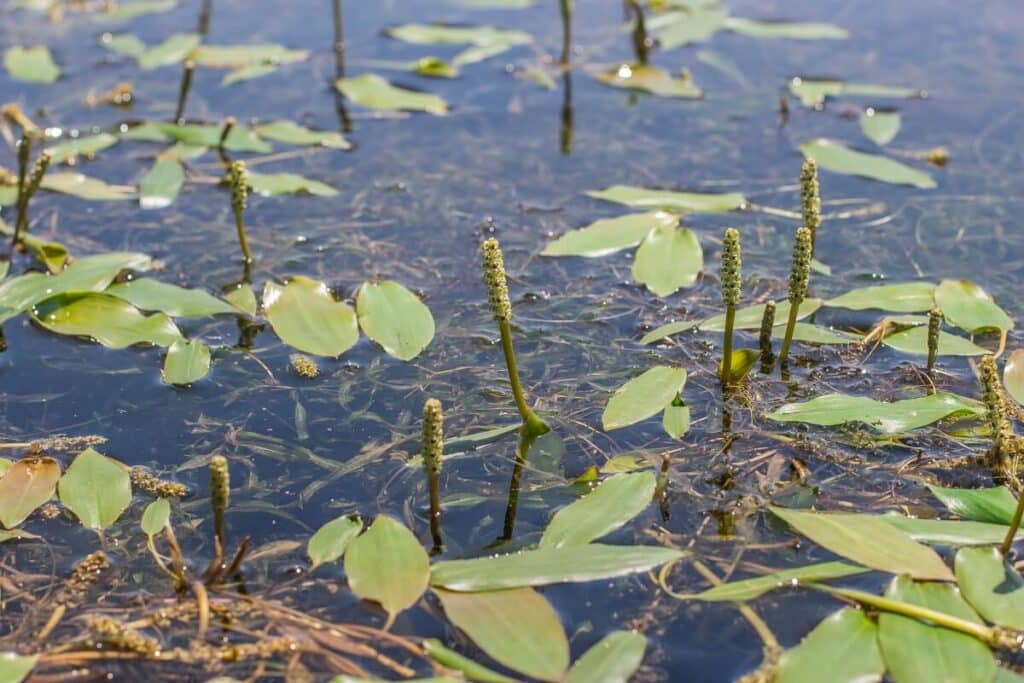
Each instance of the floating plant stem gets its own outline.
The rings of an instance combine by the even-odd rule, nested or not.
[[[779,356],[780,367],[785,366],[799,313],[799,308],[806,297],[809,280],[811,258],[813,249],[811,231],[807,226],[799,228],[796,232],[791,271],[789,279],[789,297],[790,307],[785,334]]]
[[[800,177],[802,208],[804,224],[811,232],[811,255],[813,256],[816,243],[817,232],[821,222],[821,210],[820,189],[816,161],[812,158],[807,156],[802,166]]]
[[[224,456],[216,455],[211,458],[209,468],[210,480],[211,505],[214,518],[215,547],[214,556],[210,566],[210,571],[216,571],[220,569],[223,563],[226,545],[225,538],[225,524],[224,515],[229,504],[230,486],[230,479],[228,461]]]
[[[439,400],[432,398],[425,402],[423,414],[422,456],[424,470],[428,478],[430,515],[430,528],[434,546],[433,553],[437,554],[443,551],[443,543],[440,524],[441,509],[440,496],[440,475],[442,467],[443,449],[443,418],[442,405]]]
[[[483,257],[484,280],[488,293],[494,319],[498,323],[507,370],[515,401],[523,422],[524,433],[538,435],[549,431],[547,424],[527,405],[520,380],[512,342],[510,321],[511,315],[511,307],[503,258],[499,243],[492,238],[485,241],[481,248]]]
[[[926,369],[930,375],[933,370],[938,351],[939,334],[942,321],[942,316],[941,311],[937,308],[933,308],[929,314],[927,342],[927,348],[928,352]]]
[[[253,257],[249,246],[244,219],[244,213],[247,205],[248,189],[248,181],[246,167],[244,161],[236,161],[230,164],[228,175],[228,181],[231,187],[232,199],[232,207],[240,246],[243,255],[244,263],[248,266],[253,263]]]
[[[732,351],[736,309],[741,296],[741,252],[739,232],[734,228],[728,228],[724,233],[721,274],[721,285],[723,300],[725,307],[725,322],[721,379],[721,384],[723,388],[727,387],[732,384]]]
[[[775,322],[776,305],[774,301],[770,300],[766,302],[762,317],[759,335],[760,360],[762,373],[769,373],[773,367],[775,358],[772,347],[772,334]]]

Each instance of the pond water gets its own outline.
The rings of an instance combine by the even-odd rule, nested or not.
[[[768,502],[936,517],[944,510],[923,485],[992,486],[988,467],[949,463],[985,452],[988,441],[928,428],[886,445],[863,427],[823,428],[771,422],[763,415],[783,404],[837,391],[888,400],[921,394],[920,359],[890,349],[796,344],[790,381],[753,372],[743,393],[724,404],[716,375],[722,335],[690,331],[648,346],[642,335],[673,320],[699,320],[721,311],[718,265],[723,229],[736,225],[743,236],[744,303],[785,298],[799,199],[800,143],[821,136],[900,160],[933,176],[936,189],[887,184],[821,170],[824,221],[815,250],[832,274],[812,273],[811,293],[826,299],[871,283],[970,279],[984,287],[1013,318],[1019,313],[1024,241],[1018,223],[1024,163],[1020,142],[1024,15],[1015,2],[729,1],[732,16],[835,23],[851,31],[848,40],[770,40],[722,30],[701,44],[651,52],[650,62],[674,73],[685,66],[706,95],[700,100],[665,98],[608,88],[593,73],[634,58],[622,2],[583,0],[574,8],[571,74],[556,69],[563,31],[557,2],[547,0],[523,9],[484,9],[445,2],[383,0],[344,4],[345,75],[376,72],[402,85],[437,93],[452,106],[448,116],[372,111],[338,98],[330,2],[214,1],[206,43],[274,43],[311,51],[308,59],[256,79],[222,87],[223,70],[196,69],[184,118],[201,122],[293,120],[315,130],[344,130],[352,150],[275,145],[275,154],[233,154],[261,172],[293,172],[334,186],[336,197],[250,196],[246,219],[255,257],[253,285],[303,275],[323,281],[350,302],[365,280],[394,279],[418,294],[434,314],[437,334],[428,348],[409,363],[393,358],[364,336],[338,359],[319,358],[320,377],[306,380],[290,369],[291,350],[267,326],[242,350],[235,316],[178,319],[181,331],[213,348],[212,372],[186,389],[161,383],[161,348],[114,349],[45,331],[22,314],[3,325],[7,348],[0,356],[3,440],[22,443],[56,434],[103,436],[102,453],[188,485],[193,493],[174,514],[184,551],[198,566],[209,558],[206,464],[213,453],[232,463],[231,539],[251,536],[256,555],[243,565],[247,588],[329,621],[384,625],[384,612],[346,591],[340,562],[306,573],[305,542],[314,530],[343,513],[402,519],[429,548],[426,482],[418,465],[421,409],[428,396],[443,401],[447,437],[467,435],[518,420],[479,268],[480,243],[498,237],[509,273],[519,367],[528,398],[555,429],[523,471],[514,534],[504,543],[507,497],[517,449],[513,434],[450,458],[442,474],[444,559],[475,557],[536,544],[554,510],[578,498],[577,476],[629,453],[658,471],[667,463],[666,496],[602,542],[669,545],[689,550],[725,579],[834,559],[828,551],[798,538],[763,509]],[[147,70],[99,45],[103,32],[134,33],[148,45],[196,28],[201,7],[190,0],[169,10],[112,24],[70,7],[56,24],[43,13],[5,8],[0,46],[46,44],[64,73],[55,84],[30,84],[0,73],[0,101],[16,103],[40,126],[87,134],[175,116],[182,64]],[[188,181],[174,203],[160,210],[141,210],[136,201],[95,202],[44,192],[32,202],[33,234],[65,244],[74,255],[135,250],[159,260],[158,280],[217,293],[243,276],[229,202],[215,153],[186,162]],[[654,573],[543,588],[569,635],[574,660],[611,630],[639,629],[649,642],[635,681],[731,681],[761,664],[761,640],[733,604],[678,601],[660,587]],[[705,272],[694,285],[660,298],[632,280],[632,249],[599,258],[546,258],[539,252],[564,232],[627,211],[585,194],[616,184],[746,195],[747,211],[683,216],[704,247]],[[385,63],[455,55],[458,46],[408,44],[382,35],[389,25],[435,22],[492,25],[529,32],[534,42],[461,69],[459,79],[431,79],[387,68]],[[685,368],[692,427],[679,442],[667,437],[658,418],[606,432],[600,416],[612,391],[656,363]],[[96,598],[111,611],[172,593],[140,542],[137,521],[147,500],[139,497],[102,541],[117,566],[117,584]],[[46,542],[0,544],[2,568],[64,577],[83,556],[101,546],[66,512],[53,521],[34,515],[23,527]],[[805,591],[770,594],[755,604],[784,647],[793,645],[837,606],[834,598]],[[840,97],[813,111],[786,91],[794,75],[922,89],[925,99]],[[75,167],[106,182],[137,186],[160,146],[124,141]],[[427,597],[390,627],[402,637],[435,637],[482,661]],[[864,138],[857,120],[864,105],[899,108],[903,127],[883,149]],[[89,665],[126,681],[153,670],[169,680],[206,680],[200,669],[101,661]],[[980,393],[966,358],[942,357],[936,382],[944,390],[976,398]],[[24,649],[31,635],[18,627],[32,602],[18,601],[0,612],[0,649]],[[828,308],[813,322],[866,332],[882,314]],[[124,81],[134,85],[131,107],[87,106],[84,99]],[[708,582],[684,561],[666,575],[676,594],[703,591]],[[939,146],[949,150],[948,166],[929,166],[916,157]],[[304,662],[314,681],[339,673],[321,658]],[[875,572],[846,582],[875,591],[884,581]],[[527,77],[530,68],[553,76],[552,90]],[[71,639],[82,626],[67,621],[53,635]],[[254,668],[242,663],[225,671],[243,680]],[[0,165],[14,170],[16,154],[5,146]],[[425,676],[429,665],[391,653]],[[19,254],[11,273],[37,266]],[[272,663],[261,675],[283,679],[283,669]],[[1019,332],[1009,332],[1008,350],[1020,346]]]

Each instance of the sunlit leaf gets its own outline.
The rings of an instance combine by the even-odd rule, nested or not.
[[[737,193],[697,193],[650,189],[634,186],[615,185],[602,190],[587,191],[587,195],[596,199],[623,204],[634,208],[647,210],[660,209],[682,213],[723,213],[742,208],[746,203],[745,197]]]
[[[704,601],[745,601],[754,599],[772,590],[795,587],[807,582],[817,582],[859,574],[870,571],[865,567],[841,561],[832,561],[784,570],[756,577],[734,581],[710,588],[700,593],[685,596],[686,598]]]
[[[121,1],[109,4],[101,16],[109,21],[120,21],[129,20],[143,15],[164,12],[174,8],[177,4],[176,0],[136,0],[127,2]]]
[[[655,487],[655,476],[650,471],[630,474],[621,474],[610,477],[582,498],[558,511],[550,521],[539,543],[540,548],[582,545],[598,539],[624,525],[645,510],[651,502]]]
[[[139,66],[144,69],[150,69],[179,63],[186,58],[192,50],[198,46],[201,38],[197,33],[185,33],[172,35],[160,44],[147,49],[137,57]]]
[[[923,189],[936,188],[936,182],[926,173],[890,158],[857,151],[834,141],[820,138],[806,142],[800,146],[801,152],[807,157],[813,158],[822,169],[838,173],[863,177],[887,183],[911,185]]]
[[[634,64],[623,64],[598,73],[597,77],[600,82],[613,87],[643,92],[663,97],[694,99],[703,97],[703,91],[695,85],[686,71],[675,77],[660,68],[635,62]]]
[[[454,26],[439,24],[408,24],[389,28],[384,31],[389,36],[409,43],[425,45],[475,45],[482,46],[500,44],[510,45],[525,44],[532,41],[532,37],[527,33],[520,31],[499,29],[489,26]]]
[[[770,419],[781,422],[801,422],[824,426],[831,426],[855,422],[865,424],[883,433],[894,434],[913,430],[953,416],[975,416],[984,414],[984,408],[980,403],[946,392],[940,392],[932,395],[889,402],[878,401],[872,398],[834,393],[818,397],[802,403],[789,403],[766,415]]]
[[[991,545],[1001,543],[1009,530],[1006,525],[969,521],[908,518],[898,513],[888,513],[880,516],[882,520],[899,529],[915,540],[932,545],[951,546]]]
[[[4,66],[12,78],[22,81],[44,83],[54,83],[60,75],[60,70],[54,61],[48,47],[41,45],[31,47],[11,46],[4,52]]]
[[[214,124],[159,124],[157,129],[163,136],[163,140],[173,140],[190,145],[214,148],[219,147],[223,126]],[[224,148],[231,151],[242,152],[267,153],[271,151],[271,147],[251,129],[243,125],[236,123],[231,129],[227,137],[224,141]]]
[[[630,631],[616,631],[607,635],[585,652],[573,665],[565,679],[565,683],[627,683],[642,663],[647,643],[646,639],[641,633]]]
[[[456,54],[452,59],[451,65],[455,68],[466,66],[480,62],[503,53],[511,49],[514,45],[507,43],[494,43],[486,45],[476,45],[468,47]]]
[[[969,520],[1006,525],[1010,525],[1016,506],[1016,500],[1013,494],[1004,486],[968,489],[948,488],[928,484],[929,489],[946,507],[952,513]]]
[[[870,84],[847,83],[841,80],[831,79],[821,79],[802,77],[793,77],[789,83],[789,89],[792,94],[800,99],[805,106],[813,108],[821,108],[827,98],[842,96],[858,96],[878,98],[909,98],[920,97],[924,94],[917,89]]]
[[[963,548],[956,554],[955,569],[958,585],[965,600],[987,620],[1001,626],[1017,629],[1024,629],[1024,580],[1016,569],[1008,563],[999,551],[993,547],[978,548]]]
[[[111,185],[101,180],[74,172],[49,172],[43,177],[40,187],[44,189],[69,195],[88,200],[123,200],[133,198],[135,190],[132,186]]]
[[[310,53],[306,50],[293,50],[277,44],[210,45],[205,43],[192,51],[190,58],[197,64],[208,68],[237,69],[255,65],[278,64],[288,64],[302,61],[308,58]]]
[[[312,563],[311,570],[322,564],[334,561],[342,556],[350,543],[360,532],[363,528],[362,519],[357,515],[343,515],[325,524],[310,537],[307,547],[307,551]]]
[[[403,88],[393,85],[383,78],[374,74],[363,74],[356,77],[339,79],[335,84],[337,88],[347,99],[360,106],[374,109],[420,111],[440,115],[448,114],[448,107],[444,100],[436,95]]]
[[[232,306],[246,314],[252,316],[256,316],[258,305],[255,293],[251,285],[247,283],[241,283],[232,287],[224,292],[224,297]]]
[[[781,656],[774,680],[778,683],[819,683],[827,670],[827,679],[834,683],[867,683],[871,681],[881,681],[886,669],[877,641],[877,627],[862,610],[849,607],[839,610],[822,621],[796,646],[785,651]]]
[[[825,306],[857,310],[877,309],[899,313],[910,313],[930,311],[935,305],[934,294],[936,284],[921,282],[906,283],[871,286],[852,290],[825,302]]]
[[[399,283],[392,281],[384,281],[377,283],[366,282],[360,287],[356,302],[359,325],[368,337],[380,345],[388,354],[407,361],[416,357],[427,347],[433,338],[435,329],[434,319],[429,309],[417,296]]]
[[[718,7],[709,7],[686,11],[677,11],[663,13],[647,20],[646,28],[657,40],[661,48],[666,50],[707,40],[724,26],[728,12]]]
[[[896,574],[906,574],[922,580],[952,580],[952,573],[935,551],[915,541],[907,535],[875,516],[862,514],[833,512],[828,513],[794,510],[771,506],[770,510],[801,534],[834,553],[867,567]]]
[[[439,639],[427,638],[422,643],[424,649],[432,659],[447,668],[463,673],[468,680],[480,683],[516,683],[514,679],[494,671],[448,648]],[[454,683],[458,682],[453,679]]]
[[[202,289],[191,289],[181,287],[149,278],[137,278],[109,286],[105,293],[118,297],[145,311],[159,311],[173,317],[203,317],[212,315],[237,313],[236,309],[228,303],[211,295]]]
[[[675,439],[680,439],[688,432],[691,422],[691,412],[689,406],[670,404],[664,408],[662,425],[668,435]]]
[[[97,530],[105,529],[114,523],[131,502],[132,492],[128,468],[89,447],[76,457],[58,483],[58,489],[61,503],[75,514],[85,527]]]
[[[319,131],[310,129],[287,120],[280,120],[255,126],[254,130],[260,137],[287,144],[298,145],[315,145],[337,149],[351,149],[351,144],[340,133],[333,131]]]
[[[734,330],[751,330],[760,328],[766,305],[762,303],[737,309],[734,324]],[[823,304],[823,300],[816,298],[807,298],[799,305],[797,320],[801,320],[814,314]],[[713,331],[724,331],[725,325],[725,314],[721,313],[698,323],[699,329],[704,332]],[[775,322],[781,324],[787,320],[790,309],[790,302],[786,300],[776,301]]]
[[[942,280],[935,290],[935,300],[946,321],[969,332],[974,333],[990,330],[1010,330],[1014,328],[1014,322],[979,285],[967,280]]]
[[[1017,403],[1024,404],[1024,349],[1015,349],[1006,359],[1003,372],[1003,383],[1007,392]]]
[[[255,64],[233,69],[225,74],[221,81],[221,85],[226,86],[236,83],[256,79],[273,73],[278,70],[278,66],[273,64]]]
[[[898,351],[924,356],[928,355],[928,330],[924,325],[887,335],[882,341],[885,345]],[[941,356],[976,356],[986,354],[990,352],[965,338],[940,330],[938,338],[937,353]]]
[[[115,53],[134,58],[137,58],[146,51],[147,47],[145,43],[134,34],[124,33],[119,34],[103,33],[100,38],[100,44],[105,48]]]
[[[0,680],[4,683],[20,683],[25,679],[35,666],[39,658],[37,655],[27,656],[20,655],[14,652],[0,652]]]
[[[806,323],[798,322],[794,327],[793,340],[806,343],[827,345],[840,344],[848,344],[860,340],[858,336],[844,331]],[[773,338],[783,338],[785,334],[786,324],[773,326]]]
[[[159,498],[148,505],[143,512],[140,524],[143,532],[149,536],[154,536],[161,532],[169,524],[171,510],[169,501],[165,498]]]
[[[661,411],[672,402],[685,385],[687,373],[684,369],[665,366],[654,366],[617,389],[609,400],[602,415],[603,428],[607,431],[628,426],[649,418]]]
[[[849,31],[830,23],[773,21],[759,21],[738,17],[728,17],[724,22],[724,29],[752,37],[765,38],[777,38],[806,40],[845,39],[849,37]]]
[[[11,528],[20,524],[34,511],[52,498],[61,472],[60,464],[51,457],[28,457],[10,464],[6,472],[0,479],[0,522],[4,527]]]
[[[414,604],[426,589],[430,572],[429,558],[417,539],[405,526],[385,515],[379,515],[367,531],[351,541],[345,554],[344,566],[350,589],[359,598],[377,602],[389,613],[389,622],[400,612]]]
[[[600,219],[583,228],[568,232],[546,246],[542,254],[546,256],[573,256],[596,257],[607,255],[623,249],[638,246],[654,227],[673,228],[678,225],[678,217],[662,211],[651,211],[645,213],[633,214],[607,219]]]
[[[189,340],[179,339],[170,345],[167,352],[162,373],[163,381],[168,384],[179,385],[188,385],[200,380],[209,373],[211,364],[211,352],[207,345],[196,339]]]
[[[114,145],[120,140],[116,136],[104,133],[74,138],[46,148],[55,162],[62,162],[76,157],[80,155],[91,157],[96,153]]]
[[[892,141],[900,130],[901,124],[901,117],[898,111],[877,109],[868,107],[860,114],[860,126],[864,135],[880,146],[885,145]]]
[[[122,348],[143,343],[166,347],[182,338],[180,331],[169,317],[161,312],[147,316],[124,300],[107,294],[91,293],[68,293],[52,297],[34,306],[32,312],[33,318],[46,329],[57,334],[90,338],[109,348]]]
[[[266,283],[263,294],[263,304],[267,319],[278,336],[287,344],[301,351],[320,356],[337,357],[353,346],[359,338],[355,311],[349,305],[334,300],[324,283],[301,276],[294,276],[285,287],[272,282]]]
[[[160,209],[165,208],[175,201],[185,181],[185,174],[183,166],[178,160],[171,158],[159,158],[140,181],[139,192],[139,201],[142,209]]]
[[[303,194],[327,197],[337,196],[338,190],[322,182],[310,179],[292,173],[283,173],[267,174],[250,171],[247,174],[248,183],[254,192],[265,195]]]
[[[550,681],[560,680],[569,664],[569,645],[558,615],[548,602],[532,588],[524,587],[507,590],[465,593],[435,589],[448,619],[468,636],[485,653],[501,664],[535,679]]]
[[[632,271],[633,278],[659,296],[668,296],[680,289],[694,284],[703,266],[703,254],[697,235],[688,228],[657,226],[650,231],[641,243],[635,255]]]

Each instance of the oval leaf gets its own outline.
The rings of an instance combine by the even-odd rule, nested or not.
[[[405,526],[389,517],[380,514],[366,532],[353,540],[345,553],[344,566],[351,591],[360,598],[377,602],[387,611],[390,623],[397,614],[415,603],[426,589],[430,572],[429,558],[417,539]]]
[[[79,454],[59,481],[58,488],[61,502],[76,515],[85,527],[101,531],[114,523],[131,502],[132,494],[129,472],[125,466],[89,448]]]
[[[307,551],[312,562],[311,570],[322,564],[336,560],[342,556],[350,543],[359,533],[363,527],[361,518],[357,515],[343,515],[323,525],[309,540],[307,547]]]
[[[886,145],[894,139],[901,126],[901,117],[898,111],[892,110],[880,110],[872,108],[867,108],[860,114],[860,126],[864,135],[880,146]]]
[[[0,522],[4,527],[12,528],[20,524],[34,511],[52,498],[61,474],[60,464],[54,458],[44,457],[29,457],[10,464],[5,474],[0,479]]]
[[[909,431],[952,416],[975,416],[983,414],[984,410],[980,403],[949,393],[942,392],[926,396],[890,402],[877,401],[868,397],[846,395],[835,393],[819,397],[803,403],[789,403],[766,415],[770,419],[782,422],[801,422],[818,425],[830,426],[854,422],[866,424],[883,433],[892,434]]]
[[[1003,382],[1006,390],[1012,398],[1020,404],[1024,404],[1024,349],[1015,349],[1008,357],[1004,365],[1003,378]]]
[[[609,400],[602,417],[603,428],[608,431],[631,425],[655,415],[673,401],[685,385],[687,374],[684,369],[664,366],[657,366],[647,370],[639,376],[634,378],[615,391]]]
[[[392,281],[384,281],[379,283],[364,283],[358,292],[356,304],[359,324],[363,331],[389,354],[407,362],[418,356],[434,337],[435,323],[429,308],[414,294],[399,283]]]
[[[743,208],[747,201],[743,195],[736,193],[715,194],[711,193],[696,193],[649,189],[635,186],[614,185],[603,190],[588,191],[587,195],[596,199],[623,204],[637,209],[660,209],[682,213],[722,213]]]
[[[324,283],[301,276],[295,276],[285,287],[272,282],[266,283],[263,295],[263,304],[267,318],[275,332],[286,344],[306,353],[331,357],[337,357],[353,346],[358,339],[358,330],[355,313],[351,307],[342,302],[335,301]]]
[[[164,209],[175,201],[185,181],[185,174],[183,166],[177,159],[167,158],[162,158],[157,160],[153,166],[141,179],[139,189],[139,201],[142,209]]]
[[[900,352],[926,356],[928,353],[927,326],[918,326],[888,335],[882,340],[885,345]],[[939,356],[977,356],[989,353],[986,349],[962,337],[945,332],[940,330],[939,334],[937,351]]]
[[[935,289],[935,302],[941,310],[946,321],[971,333],[976,333],[988,330],[1010,330],[1014,328],[1013,321],[992,299],[981,287],[967,280],[943,280]]]
[[[197,339],[187,340],[179,339],[170,346],[165,359],[162,375],[164,383],[176,385],[187,385],[200,380],[209,373],[211,364],[211,353],[209,347]]]
[[[185,288],[148,278],[138,278],[128,281],[115,284],[108,288],[104,293],[120,298],[145,311],[159,311],[173,317],[203,317],[221,314],[236,314],[237,310],[229,303],[215,297],[203,290]]]
[[[437,95],[407,89],[395,86],[376,74],[363,74],[356,77],[339,79],[334,85],[347,99],[360,106],[373,109],[419,111],[440,115],[445,115],[449,111],[446,102]]]
[[[144,533],[150,536],[154,536],[164,530],[169,522],[171,509],[169,501],[165,498],[159,498],[146,506],[141,519],[141,527]]]
[[[60,75],[60,69],[55,63],[49,50],[46,46],[39,45],[30,47],[13,46],[7,49],[4,54],[4,66],[12,78],[23,81],[45,83],[54,83]]]
[[[969,520],[1006,525],[1010,525],[1016,506],[1016,500],[1011,492],[1004,486],[976,489],[968,489],[946,488],[928,484],[929,490],[943,503],[950,512]]]
[[[654,474],[650,472],[619,474],[606,480],[581,499],[559,510],[548,525],[539,543],[539,547],[559,547],[586,544],[601,537],[622,526],[646,509],[652,499],[656,483]]]
[[[683,287],[692,286],[703,267],[703,254],[696,234],[688,228],[658,226],[651,230],[644,239],[636,253],[632,270],[633,278],[638,282],[645,285],[658,296],[668,296]]]

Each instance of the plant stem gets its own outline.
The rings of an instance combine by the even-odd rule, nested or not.
[[[720,379],[723,390],[732,384],[732,358],[733,338],[735,318],[736,311],[733,305],[727,303],[725,317],[725,324],[721,378]]]
[[[433,543],[432,554],[438,554],[442,552],[444,547],[441,531],[441,503],[439,477],[439,473],[433,472],[428,476],[430,528]]]
[[[543,420],[527,405],[520,381],[514,350],[512,343],[510,323],[506,318],[499,321],[500,334],[507,370],[516,404],[524,424],[524,433],[536,436],[548,432],[549,428]]]
[[[234,213],[237,233],[245,264],[252,264],[254,260],[249,245],[244,220],[243,212],[237,209]]]
[[[180,124],[184,122],[184,114],[189,92],[190,92],[195,64],[192,60],[185,60],[183,67],[182,79],[180,83],[173,123]]]
[[[1024,514],[1024,494],[1020,494],[1018,497],[1016,508],[1006,535],[1000,547],[1001,554],[1005,555],[1009,552],[1020,525],[1022,517]]]
[[[571,27],[572,5],[573,0],[560,0],[560,4],[562,23],[562,49],[560,61],[563,68],[568,67],[569,62],[571,39]]]
[[[787,361],[789,350],[795,330],[795,326],[799,313],[799,304],[794,304],[791,302],[784,339],[780,350],[779,359],[780,367],[785,366]]]

